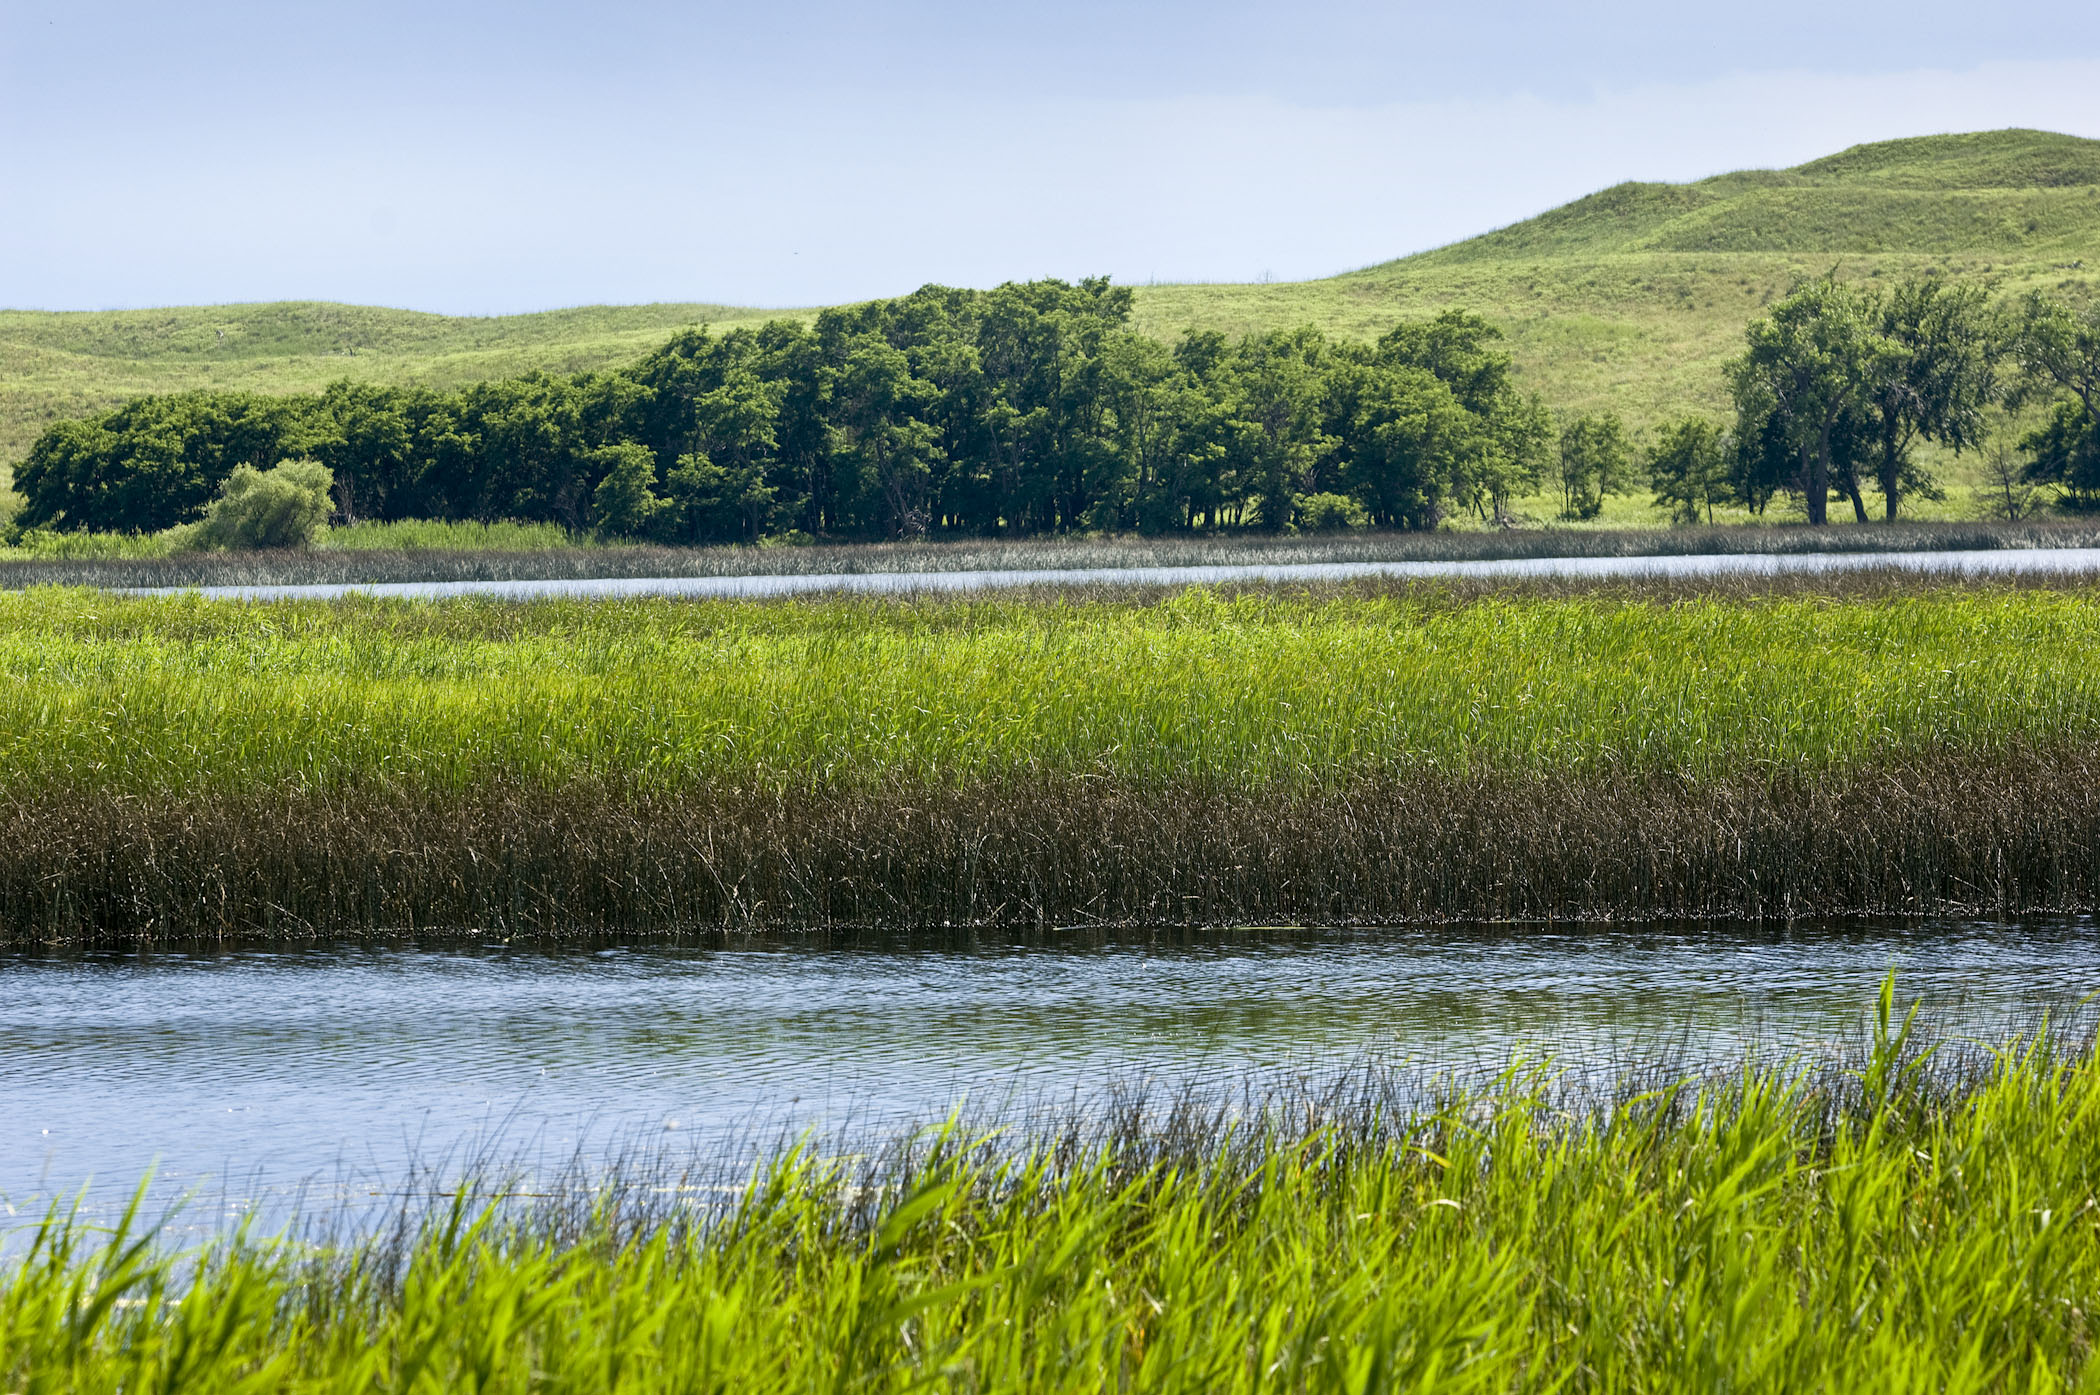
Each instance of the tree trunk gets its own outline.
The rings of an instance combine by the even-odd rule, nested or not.
[[[1901,448],[1897,442],[1894,425],[1890,424],[1883,434],[1879,481],[1885,495],[1886,521],[1893,523],[1897,520],[1899,507]]]
[[[1828,449],[1828,434],[1826,430],[1819,450],[1803,449],[1804,477],[1804,490],[1809,524],[1813,526],[1827,525],[1828,477],[1829,460]]]
[[[1868,514],[1864,501],[1856,470],[1851,470],[1846,473],[1845,486],[1855,510],[1855,523],[1865,524],[1868,520]]]

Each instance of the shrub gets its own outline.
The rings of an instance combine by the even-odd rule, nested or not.
[[[285,460],[266,472],[245,464],[234,468],[189,541],[200,548],[243,550],[307,546],[315,540],[332,512],[333,473],[325,466],[311,459]]]
[[[1325,533],[1363,530],[1370,525],[1369,513],[1362,503],[1351,497],[1335,493],[1317,493],[1298,497],[1296,501],[1296,522],[1301,531],[1311,533]]]

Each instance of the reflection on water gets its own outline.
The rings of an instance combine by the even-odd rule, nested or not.
[[[1110,1079],[1225,1083],[1376,1058],[1468,1066],[1500,1060],[1519,1045],[1569,1061],[1657,1051],[1723,1055],[1747,1041],[1814,1047],[1852,1033],[1891,966],[1904,992],[1986,1035],[2100,989],[2100,930],[2085,919],[2013,926],[1969,923],[1747,931],[1238,932],[1156,938],[1045,935],[1029,941],[757,941],[558,949],[365,947],[191,955],[13,955],[0,962],[0,1195],[21,1210],[94,1179],[97,1200],[117,1200],[157,1161],[161,1189],[280,1194],[313,1177],[399,1178],[411,1158],[454,1157],[499,1137],[553,1155],[652,1136],[739,1138],[754,1127],[871,1125],[941,1116],[960,1098],[1083,1097]]]
[[[484,594],[511,598],[754,597],[820,592],[974,591],[999,587],[1096,585],[1206,585],[1248,582],[1334,582],[1360,578],[1687,577],[1829,572],[1884,568],[1962,575],[2023,574],[2084,575],[2100,572],[2100,548],[2010,548],[1988,551],[1762,554],[1501,559],[1474,561],[1376,561],[1305,563],[1261,563],[1103,568],[970,570],[738,576],[257,585],[184,588],[138,588],[138,594],[176,594],[191,591],[210,597],[242,599],[330,599],[353,593],[413,600]]]

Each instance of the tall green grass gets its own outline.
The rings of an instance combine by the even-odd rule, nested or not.
[[[1871,573],[1773,582],[1526,586],[1391,585],[696,603],[234,603],[43,590],[0,596],[0,940],[105,943],[475,928],[539,935],[718,927],[1881,914],[2094,910],[2100,901],[2100,592],[2089,586],[1957,585]]]
[[[0,779],[14,790],[56,786],[140,793],[381,785],[456,791],[495,781],[551,788],[586,780],[643,787],[852,787],[904,780],[939,787],[1032,773],[1219,786],[1328,785],[1372,775],[1611,768],[1704,777],[1741,769],[1825,767],[1919,752],[2084,746],[2100,739],[2100,593],[1923,586],[1865,600],[1806,594],[1652,604],[1621,595],[1471,595],[1426,586],[1345,591],[1187,591],[1159,598],[821,600],[786,603],[379,602],[252,604],[43,591],[0,596]]]
[[[2089,1054],[2040,1036],[1966,1071],[1926,1060],[1884,1002],[1875,1046],[1850,1073],[1746,1065],[1732,1077],[1653,1089],[1629,1077],[1612,1105],[1568,1112],[1543,1073],[1516,1068],[1497,1086],[1406,1108],[1375,1091],[1279,1113],[1128,1118],[1122,1128],[1002,1139],[951,1127],[869,1164],[793,1151],[723,1198],[703,1186],[527,1213],[460,1201],[390,1236],[317,1250],[244,1238],[172,1255],[133,1220],[106,1234],[54,1215],[0,1279],[0,1379],[18,1391],[683,1391],[2086,1390],[2100,1383],[2091,1345],[2100,1284],[2100,1077]]]

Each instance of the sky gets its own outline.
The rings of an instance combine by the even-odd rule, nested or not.
[[[65,310],[311,298],[485,315],[581,304],[686,301],[788,307],[1041,276],[1237,281],[1325,276],[1463,238],[1625,179],[1686,180],[1737,168],[1794,164],[1867,140],[2023,125],[2100,138],[2100,5],[2063,0],[1698,3],[1444,3],[912,0],[908,3],[471,0],[0,0],[0,306]]]

